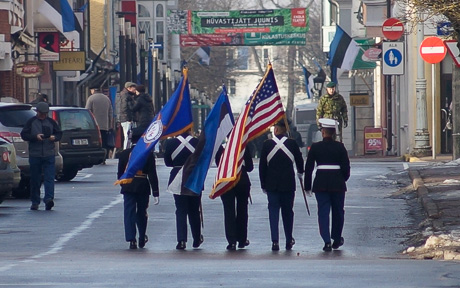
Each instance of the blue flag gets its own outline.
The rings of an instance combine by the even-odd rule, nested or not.
[[[312,90],[314,87],[313,75],[300,63],[299,64],[302,68],[304,74],[305,80],[304,78],[307,97],[309,99],[311,99]]]
[[[123,184],[130,183],[135,174],[144,167],[148,155],[161,138],[162,139],[178,135],[188,130],[192,127],[193,123],[190,96],[188,78],[188,69],[184,68],[182,77],[178,87],[173,94],[170,99],[156,116],[138,141],[132,152],[125,172],[115,184]]]
[[[203,189],[206,177],[212,160],[215,156],[219,148],[233,127],[234,121],[232,112],[225,86],[224,86],[220,95],[209,114],[205,122],[203,131],[200,135],[199,141],[194,152],[187,160],[184,165],[182,170],[178,174],[182,173],[182,177],[177,177],[168,187],[168,191],[175,193],[175,194],[190,195],[189,191],[199,195]]]

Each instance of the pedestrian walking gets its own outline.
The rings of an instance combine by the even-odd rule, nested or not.
[[[187,236],[187,216],[189,222],[193,239],[193,248],[198,248],[203,241],[203,237],[201,233],[200,207],[201,205],[201,195],[184,195],[174,194],[176,210],[175,214],[176,218],[177,242],[176,249],[183,250],[186,248]],[[182,177],[182,175],[178,173],[188,158],[193,153],[198,142],[198,138],[191,136],[191,130],[190,130],[168,140],[165,145],[164,162],[167,167],[173,167],[170,174],[168,185],[172,183],[176,177]]]
[[[327,93],[320,98],[316,110],[316,119],[318,127],[320,127],[319,119],[323,118],[334,119],[338,122],[338,131],[336,131],[339,135],[339,141],[342,142],[343,137],[342,130],[348,126],[348,114],[347,105],[342,95],[336,91],[336,83],[331,81],[326,85],[326,89]]]
[[[274,127],[274,138],[265,141],[263,145],[259,162],[259,174],[262,190],[267,194],[272,246],[273,251],[279,250],[279,214],[281,209],[282,218],[286,241],[286,250],[291,250],[295,242],[293,235],[293,228],[294,214],[293,207],[296,187],[294,165],[297,170],[297,176],[301,178],[304,171],[302,155],[296,141],[287,137],[287,125],[285,120],[281,120],[276,123]]]
[[[86,105],[86,109],[90,110],[94,116],[98,125],[100,132],[102,140],[102,148],[106,149],[106,152],[103,163],[104,164],[110,149],[112,148],[108,144],[108,134],[109,130],[113,128],[113,111],[112,104],[109,98],[105,94],[101,93],[99,87],[93,87],[90,89],[91,95],[87,100]]]
[[[123,149],[127,148],[129,138],[128,134],[131,128],[134,119],[132,110],[134,105],[134,98],[137,84],[133,82],[126,82],[122,91],[117,95],[116,102],[116,106],[117,122],[119,122],[123,130],[123,134],[124,138],[123,143]]]
[[[246,146],[241,172],[239,180],[235,186],[224,194],[220,196],[223,204],[224,212],[224,222],[225,234],[228,244],[226,248],[228,250],[236,250],[236,244],[238,241],[238,248],[242,249],[250,244],[250,242],[247,237],[248,233],[248,200],[250,196],[250,188],[251,184],[248,173],[253,170],[252,152],[248,146]],[[216,166],[219,162],[224,149],[222,145],[216,154]]]
[[[324,242],[323,250],[328,252],[333,249],[337,249],[344,244],[344,239],[342,233],[344,222],[344,210],[345,192],[347,191],[346,182],[350,176],[350,164],[347,151],[343,143],[335,141],[333,138],[338,123],[335,119],[319,119],[323,140],[312,144],[308,154],[305,166],[305,180],[304,184],[305,190],[314,192],[318,208],[318,221],[320,234]],[[315,165],[316,162],[316,174],[312,185],[312,175]],[[330,229],[329,215],[332,210],[332,224]],[[331,239],[334,241],[331,245]]]
[[[46,210],[51,210],[54,205],[54,189],[55,167],[56,142],[61,141],[62,133],[57,123],[52,118],[48,117],[49,105],[44,102],[39,102],[36,106],[36,115],[27,121],[21,132],[21,138],[25,141],[29,141],[28,149],[29,153],[30,175],[30,197],[32,204],[30,210],[38,210],[40,202],[40,188],[43,175],[43,180],[45,193],[43,199]]]
[[[145,92],[145,85],[137,85],[136,90],[135,103],[131,111],[137,116],[135,117],[136,121],[137,127],[143,127],[145,131],[151,123],[154,117],[154,108],[152,98],[149,94]]]
[[[125,240],[130,243],[129,246],[130,249],[137,249],[136,232],[138,232],[139,238],[138,246],[143,249],[149,238],[146,234],[148,218],[147,210],[149,205],[150,193],[153,196],[155,205],[159,204],[159,188],[154,153],[149,154],[144,166],[134,177],[131,183],[127,184],[121,184],[121,194],[123,194],[124,204],[124,218]],[[126,149],[121,152],[119,156],[117,179],[119,179],[124,173],[134,146],[142,136],[143,130],[136,127],[133,131],[131,140],[134,145],[130,148]]]

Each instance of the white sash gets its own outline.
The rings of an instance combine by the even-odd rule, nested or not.
[[[287,139],[288,138],[284,136],[280,139],[276,138],[278,137],[273,137],[272,139],[276,144],[268,155],[267,158],[267,163],[269,163],[273,157],[280,149],[291,159],[292,163],[295,161],[294,156],[284,144],[284,143]]]
[[[192,154],[195,150],[195,148],[190,144],[190,140],[194,138],[190,135],[188,135],[185,139],[183,136],[179,135],[177,138],[181,143],[174,151],[171,156],[171,159],[174,160],[181,151],[185,148],[187,148]]]

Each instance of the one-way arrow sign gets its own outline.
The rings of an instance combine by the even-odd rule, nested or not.
[[[454,40],[445,40],[444,42],[446,46],[448,51],[452,58],[454,62],[457,67],[460,67],[460,51],[457,45],[458,42]]]

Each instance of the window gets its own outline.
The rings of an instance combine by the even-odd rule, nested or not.
[[[228,91],[229,95],[235,95],[236,93],[236,80],[232,79],[229,79],[228,82]]]
[[[156,17],[160,17],[163,18],[164,16],[164,6],[162,4],[158,4],[156,7]]]

